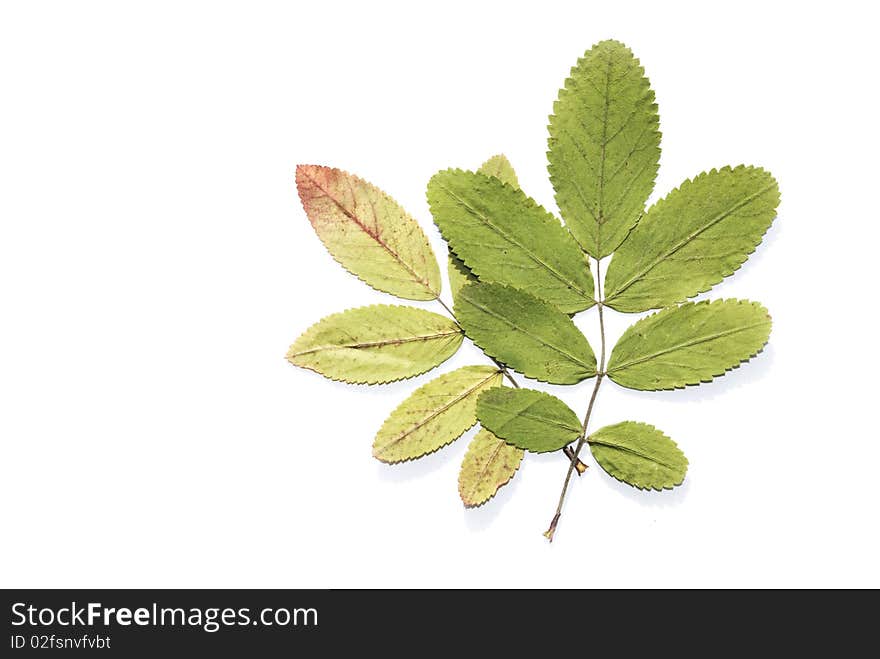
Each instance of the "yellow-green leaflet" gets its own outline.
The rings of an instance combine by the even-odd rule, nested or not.
[[[613,349],[607,370],[608,376],[619,385],[633,389],[646,390],[670,389],[707,382],[746,361],[760,351],[768,340],[772,322],[767,310],[759,303],[742,300],[730,299],[685,304],[660,311],[637,322],[626,330]]]
[[[460,468],[458,485],[460,497],[467,507],[480,506],[494,496],[499,489],[513,478],[524,456],[524,450],[508,444],[483,427],[475,436],[469,446]]]
[[[779,201],[779,188],[773,177],[762,168],[739,166],[734,168],[727,167],[702,174],[688,181],[652,206],[613,256],[605,278],[606,304],[619,311],[634,312],[669,306],[706,291],[737,270],[754,250],[773,221]]]
[[[581,435],[582,427],[577,415],[561,400],[549,394],[535,390],[499,388],[482,393],[477,402],[477,416],[482,426],[507,442],[522,449],[538,453],[558,450],[575,440]]]
[[[296,170],[296,184],[303,207],[315,231],[335,260],[370,286],[401,298],[416,300],[431,300],[440,296],[441,280],[439,266],[424,233],[416,221],[388,195],[373,185],[353,175],[338,169],[314,165],[299,165]]]
[[[639,62],[628,48],[618,41],[599,42],[578,61],[555,102],[549,124],[548,157],[550,178],[556,193],[556,201],[566,225],[584,249],[596,259],[612,254],[636,223],[653,188],[660,156],[659,120],[653,92]]]
[[[331,379],[355,383],[383,383],[414,376],[432,369],[453,355],[462,343],[463,334],[454,321],[435,313],[411,307],[391,305],[376,305],[352,309],[326,317],[311,327],[294,342],[287,354],[287,358],[292,364],[313,370]]]
[[[519,189],[519,185],[515,171],[506,156],[500,154],[489,158],[477,171],[488,176],[493,176],[509,186]],[[454,300],[463,286],[477,280],[471,270],[450,249],[448,260],[448,273],[452,295]]]
[[[627,421],[601,428],[587,437],[591,452],[601,467],[613,477],[640,489],[668,490],[682,483],[686,475],[688,460],[674,442],[658,429],[645,423]]]
[[[455,440],[476,423],[476,404],[479,394],[489,388],[500,385],[503,376],[497,368],[490,366],[467,366],[440,376],[418,389],[392,412],[376,435],[373,446],[373,456],[384,462],[394,463],[417,458],[437,450]]]
[[[481,166],[478,170],[479,173],[497,178],[504,183],[516,189],[521,189],[514,169],[506,156],[501,153],[490,158],[485,162]]]
[[[466,265],[450,250],[448,256],[448,265],[447,267],[451,293],[454,301],[458,296],[461,288],[470,283],[478,281],[476,277]]]
[[[571,313],[593,306],[593,278],[583,253],[558,220],[519,190],[483,174],[458,170],[445,170],[434,175],[428,185],[428,199],[435,222],[453,251],[474,273],[481,281],[492,281],[512,285],[551,303],[563,311]]]
[[[462,288],[455,302],[455,316],[470,338],[489,355],[529,377],[556,384],[573,384],[596,375],[596,358],[586,338],[569,317],[550,304],[520,290],[499,284],[479,282],[470,284]]]

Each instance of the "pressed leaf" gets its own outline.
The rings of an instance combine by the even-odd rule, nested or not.
[[[432,300],[439,296],[441,285],[439,266],[424,233],[415,220],[389,196],[373,185],[353,175],[338,169],[314,165],[298,165],[296,171],[296,182],[301,202],[316,233],[335,260],[370,286],[401,298],[417,300]]]
[[[315,371],[331,379],[355,383],[383,383],[414,376],[432,369],[453,355],[462,343],[463,334],[454,321],[435,313],[411,307],[391,305],[376,305],[352,309],[326,317],[311,327],[294,342],[287,354],[287,359],[295,365]]]
[[[549,125],[548,156],[550,178],[556,192],[556,201],[566,225],[584,249],[595,258],[607,256],[617,248],[637,221],[653,188],[660,156],[659,120],[653,92],[639,62],[627,47],[616,41],[604,41],[597,44],[580,59],[559,93]]]
[[[434,175],[428,185],[428,199],[435,222],[453,251],[480,280],[499,282],[515,286],[551,303],[563,311],[571,313],[585,309],[593,304],[593,279],[585,258],[575,242],[556,219],[519,190],[503,183],[496,178],[461,170],[445,170]]]
[[[506,184],[517,189],[521,189],[514,169],[506,156],[501,153],[490,158],[485,162],[481,166],[478,170],[479,173],[497,178]]]
[[[461,465],[459,476],[459,492],[462,500],[466,506],[473,507],[481,505],[493,497],[500,488],[511,480],[518,469],[524,455],[523,450],[509,444],[483,427],[472,440]]]
[[[448,273],[451,291],[453,300],[457,299],[461,288],[470,283],[478,281],[476,277],[468,267],[450,250],[448,257]]]
[[[586,338],[568,316],[551,305],[525,292],[502,284],[479,282],[462,287],[455,304],[455,316],[470,338],[489,355],[529,377],[556,384],[573,384],[596,374],[596,358]]]
[[[478,395],[487,389],[501,384],[502,374],[497,368],[488,366],[467,366],[440,376],[418,389],[392,412],[376,435],[373,446],[373,456],[384,462],[394,463],[417,458],[434,451],[452,442],[476,423],[476,406]]]
[[[537,453],[559,450],[579,437],[583,429],[576,414],[561,400],[547,393],[529,389],[498,388],[481,394],[477,402],[477,416],[482,426],[507,442],[519,448]]]
[[[621,386],[641,390],[670,389],[707,382],[746,361],[760,351],[768,340],[771,328],[771,319],[766,309],[760,304],[744,300],[729,299],[685,304],[660,311],[637,322],[626,330],[613,349],[607,371],[610,378]]]
[[[601,467],[613,477],[640,489],[668,490],[683,483],[688,466],[688,460],[675,442],[655,427],[641,422],[625,421],[599,429],[588,437],[591,452]]]
[[[493,176],[509,186],[519,189],[519,184],[515,171],[506,156],[500,154],[489,158],[477,171],[487,176]],[[448,272],[453,299],[457,297],[458,293],[463,286],[478,279],[469,268],[450,249],[449,253]]]
[[[606,304],[619,311],[634,312],[669,306],[706,291],[739,268],[756,248],[775,217],[779,199],[778,185],[772,176],[761,168],[739,166],[733,169],[728,167],[702,174],[688,181],[652,206],[613,256],[605,278]]]

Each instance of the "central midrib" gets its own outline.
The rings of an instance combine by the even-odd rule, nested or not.
[[[766,323],[762,322],[711,334],[704,337],[700,337],[687,342],[681,343],[650,354],[646,356],[623,363],[608,369],[609,373],[618,371],[678,350],[687,348],[734,334],[763,326]]]
[[[295,353],[294,357],[305,355],[326,350],[349,349],[359,349],[375,347],[381,347],[389,345],[396,345],[419,341],[424,341],[446,337],[461,334],[461,330],[453,330],[455,331],[440,332],[428,335],[421,335],[402,338],[380,340],[376,341],[369,341],[344,344],[335,344],[318,346],[304,351]]]
[[[592,369],[595,372],[595,367],[584,362],[575,356],[524,329],[503,316],[484,306],[475,302],[473,299],[467,299],[469,303],[493,317],[509,325],[509,326],[564,356],[573,362],[584,367],[588,372]]]
[[[676,244],[667,252],[657,257],[647,266],[632,276],[622,285],[613,292],[606,296],[606,301],[610,301],[623,292],[658,265],[702,233],[714,226],[725,218],[749,204],[774,187],[772,183],[724,211],[720,213],[707,224],[692,232]],[[641,226],[645,224],[643,218]]]
[[[309,174],[305,172],[305,175],[312,183],[317,188],[340,209],[340,211],[355,223],[364,233],[370,237],[384,249],[409,273],[432,294],[439,297],[439,293],[433,290],[426,279],[422,278],[407,262],[384,241],[372,231],[355,215],[350,211],[334,196]],[[371,207],[375,213],[375,207],[370,199]]]
[[[502,371],[496,371],[491,374],[452,400],[442,406],[403,432],[393,438],[381,448],[384,450],[391,446],[396,444],[441,414],[449,409],[454,405],[470,395],[475,391],[484,386],[489,380],[500,375]]]
[[[655,457],[648,455],[628,446],[613,444],[599,440],[588,438],[587,442],[591,445],[601,446],[620,451],[632,454],[670,469],[676,469],[676,466],[670,465]]]
[[[464,207],[472,214],[477,217],[488,227],[498,235],[522,249],[533,261],[541,266],[553,275],[558,280],[562,283],[572,288],[585,299],[592,300],[592,296],[582,289],[577,283],[572,281],[557,271],[549,264],[544,261],[525,246],[504,232],[498,227],[492,223],[488,217],[472,206],[454,192],[440,182],[439,187]]]

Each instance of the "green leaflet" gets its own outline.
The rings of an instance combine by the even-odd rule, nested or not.
[[[521,189],[514,169],[506,156],[501,153],[490,158],[480,166],[478,172],[487,176],[495,177],[504,183],[516,189]]]
[[[461,465],[459,476],[459,495],[466,506],[473,507],[481,505],[494,496],[499,489],[513,478],[524,456],[523,450],[508,444],[483,427],[471,442]]]
[[[586,252],[598,259],[609,255],[619,246],[636,223],[653,188],[660,156],[659,120],[653,92],[639,62],[626,46],[616,41],[602,41],[585,53],[572,70],[554,105],[549,125],[548,156],[550,178],[556,192],[556,201],[567,226]]]
[[[607,371],[610,378],[621,386],[642,390],[670,389],[707,382],[733,368],[758,353],[767,342],[771,328],[771,319],[766,309],[756,302],[732,299],[690,303],[660,311],[637,322],[626,330],[613,349]]]
[[[538,453],[558,450],[575,440],[581,435],[582,427],[577,415],[562,400],[538,390],[498,388],[482,393],[477,402],[477,416],[482,426],[507,442],[519,448]]]
[[[644,423],[625,421],[599,429],[588,437],[591,452],[601,467],[613,477],[640,489],[668,490],[683,483],[688,466],[688,460],[674,442],[657,428]]]
[[[619,311],[635,312],[672,305],[707,290],[738,269],[754,250],[773,221],[779,201],[779,188],[773,177],[761,168],[739,166],[734,169],[727,167],[702,174],[684,183],[651,208],[616,252],[609,265],[605,279],[606,304]]]
[[[461,330],[453,321],[435,313],[411,307],[391,305],[375,305],[352,309],[326,317],[311,327],[294,342],[287,354],[287,358],[292,364],[315,371],[331,379],[355,383],[383,383],[414,376],[432,369],[453,355],[462,343],[463,337]]]
[[[450,250],[448,256],[448,266],[447,266],[451,292],[453,300],[457,299],[461,288],[470,283],[478,281],[476,277],[466,265],[457,257]]]
[[[445,170],[434,175],[428,185],[428,199],[435,222],[455,253],[481,280],[505,283],[517,287],[553,304],[563,311],[571,313],[588,308],[593,304],[593,279],[583,253],[556,219],[519,190],[506,185],[496,178],[461,170]]]
[[[353,175],[338,169],[314,165],[298,165],[296,171],[296,183],[303,207],[315,231],[335,260],[370,286],[402,298],[416,300],[432,300],[439,296],[441,283],[439,267],[425,235],[417,222],[389,196],[373,185]]]
[[[519,189],[519,184],[515,171],[506,156],[500,154],[492,157],[482,164],[478,172],[488,176],[493,176],[509,186]],[[457,297],[458,293],[463,286],[478,279],[465,264],[450,249],[448,261],[448,273],[453,300]]]
[[[437,450],[453,441],[476,423],[476,406],[478,395],[489,388],[499,386],[503,376],[497,368],[490,366],[467,366],[440,376],[418,389],[392,412],[376,435],[373,446],[373,456],[384,462],[394,463],[417,458]]]
[[[596,358],[586,338],[577,328],[569,317],[550,304],[522,291],[502,284],[480,282],[467,285],[462,288],[455,302],[455,315],[468,336],[489,355],[529,377],[556,384],[573,384],[596,375]]]

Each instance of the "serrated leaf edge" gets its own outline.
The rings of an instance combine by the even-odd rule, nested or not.
[[[670,196],[683,190],[693,184],[696,179],[726,171],[735,172],[742,169],[765,173],[770,177],[777,189],[776,206],[777,210],[781,199],[778,183],[770,171],[760,166],[740,164],[736,166],[728,165],[702,172],[690,178],[686,179],[675,188],[659,199],[642,215],[659,206]],[[767,233],[774,223],[777,216],[774,216],[767,228],[761,235],[758,240],[749,250],[745,252],[743,260],[734,268],[725,269],[720,277],[691,295],[682,297],[661,308],[667,308],[673,305],[680,304],[707,292],[727,278],[733,275],[745,265],[749,258],[763,242]],[[611,295],[606,295],[603,304],[621,313],[641,313],[641,311],[633,311],[617,308],[614,304],[614,295],[620,294],[653,269],[657,265],[683,247],[705,230],[714,226],[717,222],[705,227],[695,234],[685,243],[679,245],[660,260],[656,262],[647,270],[631,280],[622,288],[616,291]],[[753,196],[757,198],[769,190],[773,186],[768,186]],[[635,224],[629,231],[635,230]],[[650,307],[655,310],[661,307]]]
[[[548,117],[547,129],[548,133],[548,146],[545,153],[550,181],[554,191],[554,198],[559,206],[559,202],[556,196],[556,189],[557,183],[554,176],[549,172],[551,150],[549,142],[556,137],[554,130],[554,120],[558,112],[557,105],[561,100],[561,93],[569,89],[569,83],[577,83],[574,79],[575,71],[579,69],[584,62],[588,53],[602,44],[614,44],[628,51],[642,78],[648,82],[643,98],[650,97],[648,105],[655,111],[654,131],[658,138],[658,149],[662,157],[662,132],[659,127],[659,107],[656,101],[656,95],[645,70],[640,60],[628,46],[619,40],[611,39],[605,39],[595,43],[580,56],[575,64],[570,69],[569,74],[564,81],[562,86],[557,92],[557,96],[553,103],[553,110]],[[642,211],[632,222],[625,232],[623,240],[611,250],[599,258],[606,258],[614,252],[626,239],[644,215]],[[654,173],[652,178],[651,187],[653,192],[659,170],[659,158],[657,163],[654,167]],[[601,241],[597,239],[598,253],[602,254]],[[570,236],[583,248],[569,229]]]
[[[500,489],[509,483],[519,471],[526,452],[525,450],[510,444],[487,429],[484,429],[500,440],[498,448],[491,458],[494,458],[503,446],[513,447],[521,453],[520,458],[517,463],[516,467],[506,480],[498,485],[492,493],[484,500],[475,503],[465,498],[465,494],[462,490],[461,471],[459,471],[458,489],[460,497],[465,507],[469,509],[478,508],[485,505],[495,497]],[[464,459],[467,457],[467,453],[471,450],[469,446]]]
[[[434,295],[423,297],[407,297],[379,288],[361,277],[336,258],[319,233],[315,231],[316,235],[331,258],[347,272],[371,288],[385,294],[391,295],[400,299],[407,299],[415,301],[431,301],[439,298],[442,291],[442,277],[439,273],[439,264],[428,239],[427,235],[421,225],[409,211],[393,197],[382,188],[344,169],[322,165],[308,164],[304,163],[296,165],[296,174],[302,169],[315,168],[330,170],[336,170],[358,182],[374,189],[387,200],[402,210],[413,222],[419,229],[438,268],[438,281],[440,290],[434,291],[428,282],[419,277],[411,267],[381,241],[376,240],[383,248],[411,274],[415,277],[415,282],[422,285],[428,293]],[[299,191],[299,186],[295,179],[298,194],[302,206],[302,197]],[[310,225],[314,226],[307,212],[305,212]],[[317,183],[309,177],[313,184],[317,185]],[[327,195],[330,199],[336,200]]]
[[[332,318],[344,315],[348,311],[356,309],[367,309],[381,307],[386,307],[410,309],[414,309],[435,315],[457,325],[455,321],[425,309],[408,305],[382,304],[373,304],[359,307],[352,307],[341,312],[337,312],[324,317],[314,323],[301,333],[290,347],[285,358],[293,366],[314,372],[329,380],[359,385],[382,385],[410,379],[424,374],[438,367],[454,355],[451,355],[439,363],[435,365],[408,376],[378,380],[354,380],[331,376],[313,367],[295,363],[291,360],[297,356],[314,350],[301,353],[292,353],[293,345],[319,324]],[[461,335],[461,341],[464,341],[464,332],[460,327],[458,331],[424,337],[419,337],[423,340],[428,340],[445,336]],[[404,341],[398,343],[411,342],[420,339],[416,338]],[[337,348],[346,346],[327,346],[327,349]]]
[[[508,444],[527,452],[536,454],[549,453],[559,450],[579,438],[575,435],[571,440],[561,447],[556,449],[550,449],[539,451],[532,449],[525,449],[517,445],[502,435],[493,430],[486,428],[491,433]],[[570,411],[574,414],[577,422],[576,413],[563,401],[559,398],[551,394],[536,389],[520,388],[513,391],[522,391],[535,392],[545,399],[552,399],[561,403]],[[583,429],[578,421],[577,426],[568,426],[557,422],[547,423],[565,430],[573,431],[578,435],[582,434]],[[547,421],[540,417],[525,415],[524,410],[516,415],[520,416],[536,421]],[[479,408],[481,398],[488,390],[481,393],[477,402]],[[525,409],[527,410],[538,401],[534,402]],[[492,408],[497,411],[502,408]]]
[[[395,441],[399,441],[417,428],[421,427],[440,414],[471,395],[482,387],[490,380],[495,377],[499,378],[498,386],[502,386],[502,371],[495,368],[490,375],[453,400],[446,404],[438,411],[434,411],[428,419],[410,429]],[[397,460],[386,460],[376,454],[376,447],[375,443],[382,428],[378,430],[373,445],[373,457],[384,464],[399,464],[416,460],[437,452],[454,442],[477,424],[477,420],[472,424],[464,429],[457,435],[444,444],[422,454]],[[414,391],[390,413],[382,427],[383,427],[399,408],[403,406],[408,400],[422,389],[432,384],[432,380]],[[443,375],[453,374],[465,366]],[[487,366],[483,368],[493,368]]]
[[[595,363],[591,366],[592,370],[591,374],[574,383],[562,383],[545,379],[537,375],[528,373],[524,370],[520,370],[500,360],[500,358],[494,355],[481,345],[476,339],[465,333],[466,336],[489,357],[494,360],[498,360],[507,367],[531,379],[541,382],[563,386],[569,386],[596,377],[597,373],[597,364]],[[515,290],[519,293],[530,296],[544,304],[548,305],[562,314],[567,316],[571,321],[571,316],[559,310],[553,304],[519,288],[498,282],[478,280],[462,287],[462,291],[469,286],[480,285],[484,285],[499,286]],[[540,343],[564,355],[575,363],[582,366],[588,366],[579,360],[572,357],[566,352],[557,347],[546,343],[542,340]],[[521,332],[519,325],[514,325],[511,321],[501,318],[503,320]],[[585,341],[586,340],[595,361],[595,352],[584,334]],[[486,308],[480,307],[482,311],[486,312]],[[575,325],[579,332],[584,333]],[[497,317],[496,313],[492,315]]]
[[[678,385],[670,387],[663,387],[652,389],[639,389],[621,384],[614,379],[613,374],[619,367],[615,369],[607,368],[606,375],[619,386],[636,391],[665,391],[680,390],[709,383],[748,362],[760,354],[768,343],[770,334],[768,332],[768,339],[755,351],[735,364],[707,378],[694,382],[687,382],[683,385]],[[771,324],[772,333],[772,319],[767,308],[758,302],[744,299],[726,298],[727,299],[705,300],[693,302],[687,302],[683,304],[662,309],[640,319],[630,327],[634,327],[640,323],[654,316],[665,313],[669,313],[686,306],[707,305],[718,304],[726,302],[733,302],[750,305],[763,310]],[[625,366],[629,366],[636,362],[631,362]],[[747,328],[740,328],[740,331]]]
[[[435,177],[439,174],[467,174],[495,181],[517,193],[525,199],[528,210],[537,209],[544,213],[544,218],[547,224],[555,223],[560,229],[564,230],[582,255],[583,253],[578,243],[560,220],[553,214],[519,188],[515,188],[493,176],[488,176],[477,171],[467,170],[460,168],[448,168],[435,173]],[[573,313],[584,311],[595,305],[595,291],[584,291],[573,283],[567,280],[563,274],[557,272],[542,260],[533,254],[523,245],[503,235],[503,237],[528,253],[530,258],[549,272],[561,283],[572,289],[581,299],[589,304]],[[484,276],[454,249],[449,239],[444,233],[439,224],[435,221],[435,225],[452,252],[469,268],[480,281],[500,283]],[[592,273],[589,269],[588,261],[584,260],[585,266],[592,280]],[[430,196],[426,194],[429,207],[433,210]],[[448,189],[442,188],[448,195],[455,196]]]
[[[660,433],[666,439],[680,452],[685,462],[685,473],[680,481],[670,486],[664,486],[660,488],[652,486],[647,486],[636,483],[631,483],[606,470],[604,466],[596,459],[597,463],[604,472],[619,482],[629,485],[643,491],[654,491],[661,492],[665,490],[671,490],[681,485],[685,480],[688,468],[690,464],[687,457],[675,441],[661,430],[650,424],[644,422],[630,421],[628,423],[647,427]],[[630,449],[599,441],[594,441],[591,435],[587,437],[587,442],[590,446],[597,445],[637,455],[648,460],[660,464],[664,464],[659,462]],[[670,468],[668,464],[663,466]]]

